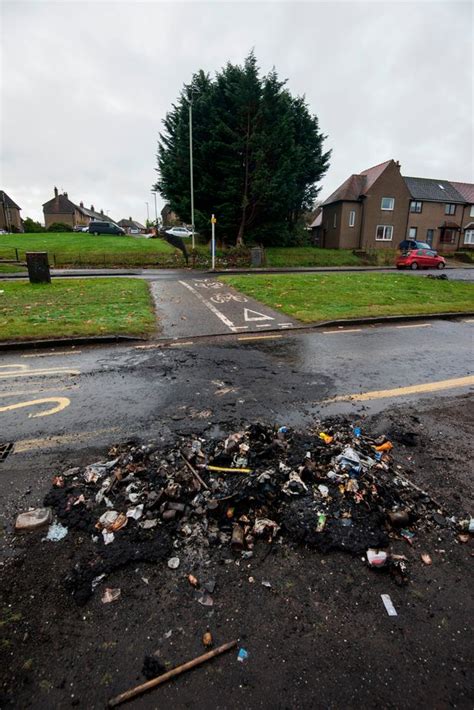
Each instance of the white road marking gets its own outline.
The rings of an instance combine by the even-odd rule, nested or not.
[[[50,357],[68,355],[72,355],[81,354],[82,351],[64,351],[62,352],[47,353],[25,354],[21,355],[22,358],[29,358]]]
[[[293,326],[293,323],[280,323],[278,324],[282,327],[289,327]]]
[[[192,345],[193,343],[193,341],[182,341],[178,342],[172,343],[171,342],[170,347],[175,347]]]
[[[272,324],[268,324],[270,323],[266,324],[257,324],[256,327],[259,328],[268,328],[272,327]]]
[[[474,323],[474,319],[467,319],[463,320],[463,322],[468,323]]]
[[[274,318],[270,316],[261,313],[250,309],[244,308],[244,320],[247,322],[253,321],[274,320]],[[254,314],[254,316],[250,316],[249,314]]]
[[[197,291],[189,284],[184,281],[179,281],[180,284],[184,286],[194,294],[211,312],[215,315],[233,332],[235,332],[235,327],[233,322],[231,321],[222,313],[209,301],[202,296],[202,294]]]
[[[427,327],[431,327],[431,324],[427,323],[422,323],[424,324],[414,324],[400,325],[394,326],[397,328],[414,328]]]
[[[235,330],[247,329],[250,327],[248,326],[234,326]]]
[[[363,329],[359,328],[354,328],[356,329],[350,329],[332,330],[322,331],[324,335],[325,334],[339,334],[357,332],[359,332]]]

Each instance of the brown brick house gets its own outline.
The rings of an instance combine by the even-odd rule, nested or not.
[[[8,232],[15,231],[21,232],[23,229],[22,222],[20,214],[21,208],[9,197],[5,191],[0,190],[0,229],[4,230]]]
[[[320,245],[329,248],[363,249],[388,248],[396,249],[402,240],[409,237],[431,243],[433,247],[442,251],[453,251],[461,247],[474,246],[474,225],[466,220],[466,215],[472,212],[474,186],[467,183],[454,183],[444,180],[404,177],[400,174],[400,164],[392,159],[359,173],[351,175],[323,204],[323,213],[320,231]]]
[[[146,227],[137,221],[132,219],[132,216],[127,219],[121,219],[117,224],[124,229],[127,234],[134,234],[140,232],[144,232],[146,229]]]
[[[474,249],[474,184],[459,182],[453,182],[451,183],[458,192],[464,197],[465,203],[461,221],[460,248],[464,249],[467,248]]]
[[[89,209],[84,207],[82,200],[78,205],[69,200],[67,192],[60,194],[55,186],[54,191],[54,197],[43,205],[43,210],[46,230],[53,224],[58,222],[66,224],[72,227],[81,226],[86,226],[92,221],[115,221],[102,212],[96,212],[93,205]]]

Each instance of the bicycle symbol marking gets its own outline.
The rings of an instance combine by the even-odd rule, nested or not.
[[[226,303],[233,301],[240,303],[245,303],[249,300],[244,296],[239,294],[225,293],[220,293],[210,297],[211,301],[217,304],[221,304]]]

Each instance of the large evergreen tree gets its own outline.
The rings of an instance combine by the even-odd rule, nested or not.
[[[189,144],[189,103],[192,102],[195,221],[198,231],[208,231],[211,212],[218,217],[219,233],[227,240],[242,244],[246,238],[272,244],[292,242],[300,215],[311,208],[319,189],[316,185],[328,169],[330,152],[323,152],[324,136],[319,132],[318,118],[310,113],[303,97],[292,97],[274,70],[265,77],[260,77],[255,55],[251,52],[242,66],[228,64],[212,79],[202,71],[195,74],[191,83],[184,86],[179,98],[164,120],[164,130],[160,135],[158,147],[158,181],[155,187],[182,219],[191,223]]]

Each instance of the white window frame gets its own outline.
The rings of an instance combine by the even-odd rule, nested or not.
[[[349,227],[354,227],[355,223],[355,210],[351,210],[349,213]]]
[[[395,202],[395,198],[391,197],[382,197],[381,202],[381,210],[384,211],[393,211],[394,209]],[[384,207],[384,200],[386,200],[390,201],[390,206],[388,207]]]
[[[416,200],[412,200],[410,203],[410,213],[415,214],[420,214],[422,211],[422,205],[423,205],[422,201]],[[419,209],[416,208],[419,206]]]
[[[409,229],[408,238],[411,239],[416,240],[417,238],[417,227],[409,227]],[[412,231],[414,231],[414,234],[412,234]]]
[[[470,229],[465,231],[464,236],[464,244],[473,245],[474,247],[474,229]]]
[[[335,229],[337,226],[337,214],[335,211],[333,221],[333,228]]]
[[[474,217],[474,205],[471,205],[470,208],[470,217]]]
[[[377,225],[376,230],[375,240],[378,241],[392,241],[393,239],[393,226],[391,225]],[[381,237],[378,236],[378,232],[381,227],[383,230],[383,236]],[[390,237],[386,236],[388,232],[389,234],[390,232]]]
[[[456,215],[456,204],[454,203],[445,203],[445,215],[452,216]]]

